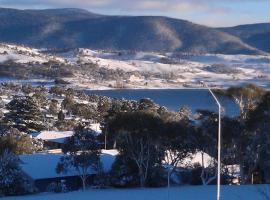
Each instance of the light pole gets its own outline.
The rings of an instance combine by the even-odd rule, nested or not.
[[[219,200],[220,200],[220,190],[221,174],[221,105],[217,98],[213,92],[210,87],[209,87],[203,82],[201,82],[203,86],[207,88],[213,97],[216,102],[218,106],[219,111],[218,128],[218,159],[217,176],[217,195],[216,199]]]

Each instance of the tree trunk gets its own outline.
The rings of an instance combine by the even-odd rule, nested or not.
[[[243,164],[240,164],[240,174],[241,182],[240,180],[241,184],[245,184],[246,182],[245,173],[244,172],[244,168]]]
[[[139,172],[140,182],[140,187],[143,188],[145,184],[144,177],[143,176],[143,172],[142,168],[139,168]]]
[[[170,170],[168,170],[167,179],[167,186],[169,189],[170,185]]]
[[[168,169],[167,178],[167,199],[169,200],[170,198],[170,193],[169,188],[170,190],[170,181],[171,171],[172,170]]]
[[[85,191],[86,187],[86,179],[87,177],[82,176],[81,178],[82,182],[82,186],[83,186],[82,190]]]

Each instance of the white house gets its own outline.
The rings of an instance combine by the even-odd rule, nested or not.
[[[48,185],[54,182],[59,182],[65,180],[67,187],[71,189],[78,189],[81,185],[81,181],[79,177],[79,172],[74,169],[70,169],[66,174],[58,174],[56,171],[56,167],[59,160],[63,154],[61,153],[38,153],[34,154],[19,155],[22,162],[22,169],[33,181],[36,187],[41,191],[46,191]],[[112,165],[118,152],[117,150],[102,150],[101,159],[102,166],[104,171],[106,172],[110,171]],[[91,168],[88,172],[90,176],[89,181],[90,183],[97,172]]]

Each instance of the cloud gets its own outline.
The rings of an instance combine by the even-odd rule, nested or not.
[[[115,10],[129,13],[127,12],[138,13],[138,14],[148,12],[152,14],[159,13],[172,12],[174,13],[179,12],[184,13],[207,12],[228,12],[228,8],[221,6],[214,6],[215,4],[208,2],[215,2],[215,0],[132,0],[71,0],[0,0],[0,6],[5,7],[9,7],[26,9],[37,8],[60,8],[69,7],[82,8],[90,10],[98,10],[113,11]],[[225,2],[230,0],[220,0]]]
[[[0,6],[4,7],[27,8],[50,8],[71,7],[84,8],[89,10],[102,9],[111,10],[134,11],[138,11],[136,12],[144,11],[161,12],[162,10],[176,12],[194,12],[198,11],[205,12],[211,11],[218,12],[228,12],[229,9],[226,5],[226,3],[232,4],[236,2],[263,2],[268,0],[205,0],[0,0]]]

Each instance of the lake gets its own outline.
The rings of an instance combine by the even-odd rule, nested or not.
[[[202,89],[126,89],[124,90],[85,90],[86,94],[93,94],[112,97],[115,98],[123,98],[131,100],[139,100],[143,98],[151,98],[155,102],[162,106],[166,107],[172,111],[176,111],[183,106],[187,106],[191,108],[193,112],[199,109],[204,109],[217,112],[218,108],[213,98],[207,89]],[[227,98],[220,98],[220,101],[225,110],[225,114],[229,116],[236,116],[239,112],[237,105],[231,100]]]

